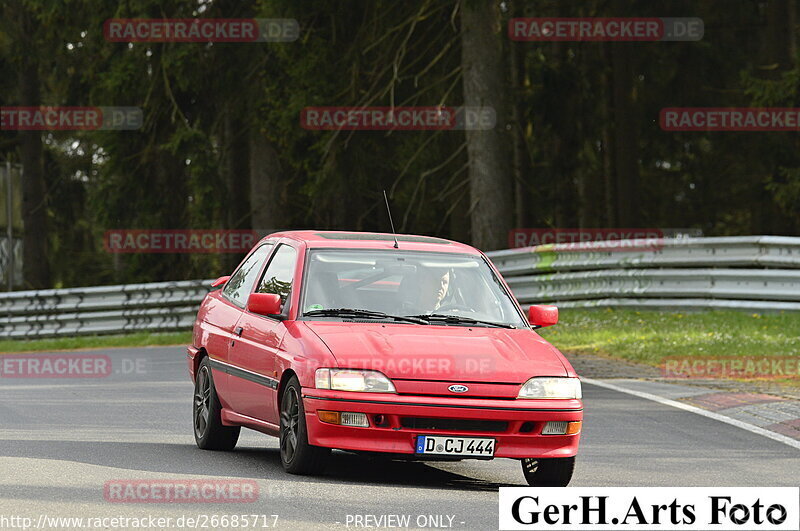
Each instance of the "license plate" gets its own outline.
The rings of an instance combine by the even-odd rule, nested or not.
[[[489,438],[477,438],[461,437],[418,435],[416,441],[415,454],[468,456],[477,457],[490,457],[494,456],[495,446],[495,439]]]

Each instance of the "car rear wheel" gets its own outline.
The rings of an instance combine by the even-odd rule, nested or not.
[[[526,458],[521,460],[523,473],[527,482],[530,486],[541,487],[564,487],[568,485],[573,474],[575,463],[575,457],[569,457],[565,458]]]
[[[301,398],[302,394],[299,380],[293,375],[283,393],[281,401],[280,418],[280,455],[282,464],[287,473],[302,475],[314,475],[323,471],[330,453],[330,449],[310,445],[308,441],[304,407]]]
[[[210,364],[207,357],[204,357],[198,368],[195,380],[195,388],[193,404],[193,430],[197,446],[201,449],[231,451],[237,443],[241,428],[237,426],[233,427],[223,425],[221,419],[221,406],[214,386]]]

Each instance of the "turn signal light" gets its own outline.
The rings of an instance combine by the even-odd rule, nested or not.
[[[566,431],[566,435],[572,435],[576,434],[580,432],[582,428],[582,423],[583,422],[579,421],[568,422],[568,426]]]
[[[326,423],[335,424],[340,424],[340,417],[338,412],[318,410],[318,416],[321,421]]]

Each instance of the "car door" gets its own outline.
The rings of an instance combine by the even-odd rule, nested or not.
[[[230,396],[235,409],[238,413],[276,425],[278,424],[276,358],[286,329],[282,320],[252,313],[244,310],[234,331],[238,335],[229,351],[230,362],[240,370],[230,375]],[[274,293],[281,296],[283,315],[287,315],[288,310],[287,306],[294,279],[294,273],[298,256],[297,249],[286,243],[281,243],[275,250],[255,290],[261,293]]]
[[[274,246],[274,242],[268,242],[261,245],[249,254],[226,283],[217,296],[213,296],[207,303],[208,309],[205,316],[208,333],[205,346],[210,358],[215,387],[224,407],[229,408],[229,380],[225,364],[229,363],[229,352],[231,343],[234,337],[235,327],[240,318],[248,296],[257,279],[270,252]]]

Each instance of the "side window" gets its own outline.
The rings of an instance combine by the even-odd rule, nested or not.
[[[285,244],[278,247],[271,260],[262,278],[257,291],[260,293],[271,293],[280,295],[282,303],[285,303],[288,296],[291,291],[297,255],[297,251],[290,246]]]
[[[223,290],[223,294],[236,304],[243,307],[246,303],[247,299],[256,280],[259,272],[272,247],[272,244],[265,244],[254,251],[241,265],[227,283]]]

